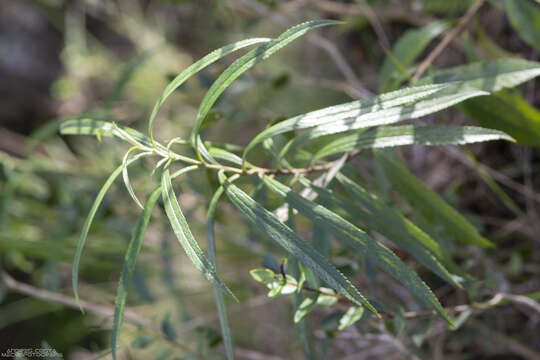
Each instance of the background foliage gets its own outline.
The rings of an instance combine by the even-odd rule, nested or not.
[[[51,348],[70,358],[110,357],[112,347],[120,358],[232,358],[262,359],[295,358],[446,358],[538,358],[539,286],[537,223],[538,142],[540,131],[537,88],[540,8],[535,1],[290,1],[25,1],[0,3],[0,71],[3,75],[1,120],[0,289],[0,341],[2,353],[11,348]],[[120,138],[163,159],[142,158],[125,171],[136,155]],[[314,29],[325,22],[304,23],[278,37],[287,27],[324,17],[345,22]],[[260,39],[203,56],[227,44],[254,37],[270,37],[278,40]],[[100,188],[112,172],[128,186],[111,178],[107,195]],[[434,146],[505,139],[509,140],[462,146]],[[228,52],[247,45],[256,48],[222,58]],[[175,174],[179,162],[196,164]],[[376,97],[411,84],[415,87]],[[60,136],[64,134],[90,134],[94,137]],[[231,184],[233,173],[246,174]],[[215,159],[223,165],[204,166]],[[95,216],[90,229],[87,215]],[[213,283],[212,289],[199,270]],[[299,262],[281,247],[297,255]]]

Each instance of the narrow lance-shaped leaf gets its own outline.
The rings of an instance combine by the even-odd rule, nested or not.
[[[534,78],[540,75],[540,63],[521,59],[510,59],[506,58],[487,62],[479,62],[435,71],[434,73],[421,78],[415,85],[422,86],[429,84],[448,84],[455,83],[456,86],[466,88],[470,87],[489,92],[495,92],[505,88],[511,88]]]
[[[334,267],[320,254],[281,221],[272,213],[264,208],[235,185],[228,183],[228,180],[222,175],[220,179],[230,200],[261,232],[265,233],[273,239],[287,251],[314,271],[316,275],[342,294],[356,304],[362,304],[372,312],[378,314],[376,310],[362,294]]]
[[[414,207],[415,211],[419,211],[427,220],[435,222],[444,229],[445,233],[458,242],[485,247],[490,247],[495,246],[489,240],[481,236],[475,228],[461,215],[452,207],[447,203],[436,193],[425,185],[412,174],[402,165],[388,156],[378,150],[376,153],[376,159],[383,168],[393,186],[399,191],[400,195],[408,199]]]
[[[72,285],[75,299],[80,308],[80,303],[78,291],[78,273],[79,265],[82,253],[88,234],[91,225],[99,207],[105,195],[110,187],[122,171],[124,165],[121,165],[109,176],[96,197],[84,224],[75,252],[72,269]],[[126,166],[128,166],[143,156],[148,156],[150,153],[141,153],[128,160]],[[81,306],[81,311],[83,310]]]
[[[348,183],[338,174],[347,190],[353,195],[354,201],[348,198],[336,194],[329,190],[314,186],[311,187],[321,198],[329,204],[344,209],[349,214],[363,223],[366,227],[383,235],[398,246],[409,253],[421,263],[444,280],[457,287],[461,287],[454,277],[445,267],[442,260],[446,258],[446,263],[450,263],[454,268],[458,267],[448,259],[443,254],[437,243],[413,224],[397,214],[390,209],[385,208],[380,202],[376,202],[373,198],[363,196],[360,186],[355,183]],[[368,211],[364,210],[359,204],[368,209]]]
[[[242,159],[237,155],[233,153],[223,149],[215,147],[209,147],[208,149],[209,153],[213,158],[227,162],[233,165],[241,165],[242,163]]]
[[[144,209],[144,208],[139,199],[138,199],[132,186],[129,178],[129,174],[127,166],[127,162],[129,158],[129,155],[133,152],[139,150],[139,148],[138,147],[134,147],[129,150],[126,153],[123,159],[122,166],[122,174],[125,186],[129,194],[136,204],[142,209]]]
[[[504,0],[505,9],[511,24],[517,31],[522,39],[530,45],[537,51],[540,51],[540,8],[527,1]]]
[[[427,85],[429,86],[416,87],[403,89],[377,96],[372,99],[356,101],[333,106],[296,116],[280,122],[264,130],[251,140],[244,150],[243,157],[245,162],[248,154],[254,147],[267,139],[286,132],[311,128],[316,126],[346,119],[360,117],[367,114],[375,113],[398,106],[414,102],[433,94],[445,88],[447,85]]]
[[[540,117],[535,109],[529,105],[519,94],[510,92],[499,92],[500,90],[517,86],[540,75],[540,63],[512,58],[504,58],[494,61],[473,63],[456,67],[448,68],[436,71],[430,75],[422,78],[416,84],[437,84],[453,82],[486,91],[497,92],[491,96],[471,99],[461,104],[459,108],[482,126],[504,131],[516,139],[519,143],[536,146],[540,144],[539,138],[540,130]]]
[[[130,241],[127,250],[125,254],[123,268],[117,290],[117,295],[115,300],[114,315],[111,340],[112,344],[112,357],[116,360],[116,349],[118,341],[124,313],[128,289],[143,242],[145,232],[149,222],[153,209],[161,194],[161,187],[152,192],[148,199],[132,233]]]
[[[169,96],[189,78],[204,68],[231,53],[242,48],[258,43],[270,41],[268,38],[253,38],[232,43],[213,51],[191,65],[183,71],[169,83],[156,103],[149,118],[148,130],[151,141],[154,142],[153,135],[153,125],[157,114],[160,108],[168,96]]]
[[[462,104],[458,107],[482,126],[504,131],[516,139],[519,143],[536,146],[540,144],[538,137],[540,130],[540,117],[535,109],[530,106],[519,96],[504,92],[487,97],[471,99]],[[454,82],[460,86],[473,87],[485,91],[496,92],[503,89],[517,86],[540,75],[540,63],[520,59],[504,58],[498,60],[474,63],[435,71],[430,75],[424,77],[417,82],[417,85],[450,83]],[[509,1],[517,4],[525,1]]]
[[[338,330],[341,331],[346,328],[352,325],[356,322],[361,319],[364,312],[364,309],[361,307],[350,307],[347,311],[341,318],[339,322]]]
[[[377,128],[365,132],[349,134],[336,139],[330,142],[316,152],[313,158],[318,159],[323,157],[350,151],[357,149],[393,147],[416,144],[431,146],[464,144],[497,140],[503,140],[514,141],[511,137],[500,131],[478,127],[468,126],[424,126],[404,125],[406,126],[384,127]]]
[[[114,137],[124,140],[126,139],[121,132],[122,131],[136,141],[138,145],[142,147],[151,148],[152,144],[149,138],[145,135],[134,129],[112,123],[113,122],[102,121],[85,118],[83,119],[78,119],[65,121],[60,126],[60,133],[66,135],[88,135]],[[167,152],[167,148],[160,144],[156,144],[157,148],[163,151]]]
[[[194,127],[192,131],[191,138],[192,143],[198,153],[202,153],[205,146],[200,141],[199,131],[205,118],[219,97],[238,77],[258,63],[266,59],[279,50],[291,42],[309,31],[319,27],[340,23],[332,20],[317,20],[307,22],[294,26],[283,33],[277,38],[252,50],[237,60],[224,71],[212,85],[206,94],[200,105]],[[211,158],[206,160],[212,160]]]
[[[523,145],[540,146],[540,111],[534,107],[528,104],[518,91],[502,91],[487,97],[471,99],[459,105],[459,109],[465,113],[469,118],[482,126],[504,131],[516,139],[518,143]]]
[[[216,272],[215,268],[205,256],[193,236],[185,218],[181,210],[172,187],[171,178],[168,167],[163,171],[161,180],[162,194],[166,212],[168,218],[175,234],[179,242],[184,249],[189,259],[194,265],[212,284],[216,286],[222,291],[229,295],[234,296],[224,283],[220,280]]]
[[[307,130],[307,131],[293,139],[281,150],[280,157],[283,157],[288,151],[297,146],[308,141],[327,135],[340,133],[352,130],[361,129],[375,126],[392,124],[406,120],[418,118],[440,111],[468,99],[483,95],[487,95],[489,93],[472,88],[463,88],[457,85],[448,87],[416,102],[378,111],[371,112],[322,124]]]
[[[286,186],[275,180],[267,176],[262,176],[263,182],[275,193],[305,216],[314,221],[322,221],[334,230],[334,235],[345,240],[352,247],[362,253],[363,257],[368,257],[380,268],[389,274],[411,290],[414,295],[424,304],[437,312],[442,317],[450,323],[452,322],[435,296],[429,288],[418,276],[415,272],[404,264],[394,253],[381,243],[373,239],[369,235],[335,213],[323,206],[315,203],[299,195]]]
[[[388,224],[396,227],[400,231],[405,231],[409,233],[413,236],[433,253],[437,258],[441,259],[446,258],[436,241],[431,238],[399,212],[386,205],[383,200],[379,199],[365,189],[360,184],[345,176],[342,172],[337,173],[336,178],[343,186],[348,193],[358,202],[374,215],[383,219],[388,219]]]
[[[231,332],[229,326],[225,303],[220,289],[217,285],[213,285],[213,290],[219,317],[221,329],[227,357],[228,360],[234,359],[233,346]],[[215,214],[218,202],[224,191],[223,187],[221,185],[216,191],[210,202],[207,215],[207,247],[208,257],[212,265],[217,269],[215,249],[215,241],[214,224]]]

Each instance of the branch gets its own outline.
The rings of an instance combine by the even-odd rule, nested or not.
[[[443,308],[448,313],[462,313],[467,311],[484,310],[494,307],[511,303],[516,303],[526,306],[540,314],[540,304],[532,298],[526,295],[509,294],[500,292],[495,294],[490,300],[483,302],[473,302],[470,304],[463,304],[451,307]],[[352,303],[349,299],[337,293],[329,293],[313,287],[303,282],[302,286],[302,290],[310,292],[314,292],[322,295],[336,297],[341,304],[348,304]],[[407,319],[434,316],[438,314],[433,310],[421,311],[407,312],[403,313],[403,317]],[[390,313],[382,313],[383,316],[392,318],[394,315]],[[274,272],[275,276],[282,276],[275,271],[275,269],[269,268],[268,269]],[[298,286],[298,284],[284,280],[289,285]]]
[[[402,21],[419,26],[424,25],[432,21],[431,18],[424,16],[419,16],[410,10],[392,6],[388,8],[378,8],[370,9],[365,6],[366,5],[358,4],[351,5],[335,1],[321,0],[312,0],[310,3],[318,10],[334,14],[348,16],[362,16],[368,18],[370,11],[376,14],[378,19],[383,22]]]
[[[1,272],[1,278],[3,283],[8,290],[25,295],[51,302],[58,303],[70,308],[79,310],[79,306],[74,298],[19,282],[5,272]],[[82,300],[81,299],[80,304],[83,309],[87,311],[101,316],[107,318],[114,316],[114,307],[106,305],[95,304]],[[146,327],[156,328],[152,322],[139,316],[131,310],[126,310],[124,313],[124,318],[131,323],[138,325],[142,325]]]
[[[479,9],[483,4],[486,0],[477,0],[469,9],[463,17],[459,21],[457,25],[449,31],[446,34],[439,44],[437,45],[419,66],[415,74],[412,79],[413,83],[417,81],[424,74],[428,67],[432,64],[436,57],[440,55],[442,52],[449,44],[465,27]]]
[[[14,292],[40,299],[45,301],[57,303],[77,310],[79,309],[79,305],[74,298],[19,282],[4,271],[0,273],[0,279],[6,288]],[[156,335],[166,342],[173,346],[181,349],[190,353],[196,354],[184,345],[166,338],[162,334],[160,328],[151,321],[140,316],[127,308],[124,312],[124,319],[129,322],[143,327]],[[90,313],[107,318],[114,316],[114,307],[105,305],[94,304],[80,299],[80,304],[82,308]],[[282,358],[277,356],[269,355],[249,349],[235,347],[235,354],[240,358],[266,360],[282,360]],[[186,328],[193,328],[200,323],[194,323]]]

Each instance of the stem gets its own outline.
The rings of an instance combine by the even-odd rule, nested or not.
[[[432,64],[436,57],[440,55],[442,52],[450,43],[465,27],[479,9],[483,4],[486,0],[477,0],[469,9],[463,17],[459,21],[457,25],[449,31],[447,33],[441,41],[425,59],[419,66],[415,74],[412,79],[413,83],[417,81],[424,74],[428,67]]]

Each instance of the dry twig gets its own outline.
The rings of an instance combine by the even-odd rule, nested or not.
[[[423,75],[427,69],[433,62],[437,56],[439,56],[442,52],[450,43],[466,26],[485,1],[486,0],[477,0],[469,9],[463,17],[459,21],[457,25],[447,32],[439,44],[433,49],[419,66],[415,74],[412,79],[412,82],[416,82]]]

